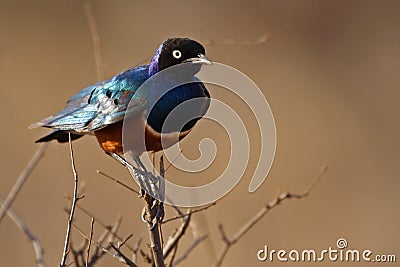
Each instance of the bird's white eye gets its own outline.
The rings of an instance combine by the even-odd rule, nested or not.
[[[181,51],[177,50],[174,50],[172,53],[173,57],[177,59],[181,58],[182,54]]]

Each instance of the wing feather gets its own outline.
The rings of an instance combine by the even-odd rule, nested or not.
[[[69,99],[65,108],[56,114],[44,119],[29,126],[29,128],[44,127],[52,128],[67,131],[72,131],[84,133],[94,131],[102,128],[108,125],[121,121],[127,112],[136,113],[144,108],[146,101],[143,97],[135,96],[135,93],[140,86],[148,77],[148,66],[140,66],[126,71],[109,80],[97,83],[91,86],[85,88]],[[135,102],[133,105],[128,105],[133,98]]]

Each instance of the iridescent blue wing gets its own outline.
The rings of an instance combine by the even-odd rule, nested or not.
[[[66,105],[64,109],[54,115],[48,117],[44,119],[29,126],[30,129],[40,127],[45,127],[58,129],[63,130],[74,130],[79,131],[82,129],[84,129],[88,122],[90,122],[91,118],[95,117],[97,110],[94,106],[89,104],[89,100],[92,93],[96,90],[101,87],[102,82],[87,87],[82,90],[68,100]]]
[[[34,124],[29,128],[42,127],[53,128],[66,131],[83,132],[81,133],[97,130],[108,125],[122,120],[127,110],[128,105],[131,99],[135,97],[135,92],[148,77],[148,66],[140,66],[126,71],[109,80],[97,83],[82,90],[68,100],[65,108],[56,114]],[[137,99],[137,105],[132,105],[130,112],[136,112],[144,108],[143,99]]]
[[[148,66],[141,66],[126,71],[116,76],[111,80],[100,90],[96,90],[92,95],[90,102],[97,104],[97,109],[98,111],[95,118],[86,126],[89,131],[94,131],[109,125],[123,120],[125,113],[134,114],[144,109],[146,105],[146,99],[135,94],[138,89],[148,77]]]

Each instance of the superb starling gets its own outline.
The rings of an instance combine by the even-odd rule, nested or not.
[[[196,41],[186,38],[171,38],[162,43],[149,64],[131,68],[108,80],[99,82],[93,85],[86,87],[68,100],[65,108],[56,114],[31,125],[30,128],[43,127],[52,128],[56,130],[41,138],[35,142],[47,142],[53,140],[64,143],[69,141],[69,133],[72,141],[86,135],[95,135],[102,149],[107,153],[121,162],[123,152],[130,151],[139,156],[143,151],[159,151],[174,144],[188,134],[200,118],[204,116],[209,106],[210,100],[209,92],[201,81],[177,86],[166,93],[154,103],[149,100],[154,91],[161,88],[146,87],[144,91],[139,94],[138,89],[143,83],[161,71],[175,65],[190,63],[193,71],[188,73],[194,77],[203,64],[213,64],[206,58],[204,47]],[[163,130],[163,125],[169,113],[178,105],[194,98],[202,99],[191,106],[192,119],[179,128]],[[179,138],[172,142],[161,143],[161,135],[168,136],[168,134],[177,134]],[[123,123],[129,134],[128,142],[123,142],[122,131]],[[169,75],[168,79],[179,79],[178,75]],[[128,104],[130,116],[128,120],[124,118],[128,110]],[[162,87],[163,83],[158,82],[157,86]]]

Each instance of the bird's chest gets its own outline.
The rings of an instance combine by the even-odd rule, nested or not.
[[[157,132],[148,125],[145,120],[144,111],[143,112],[117,123],[112,124],[95,132],[94,133],[100,145],[104,151],[121,154],[128,151],[132,152],[135,154],[140,154],[146,151],[154,151],[156,152],[167,148],[173,145],[186,136],[190,130],[182,132],[174,132],[162,134]]]

